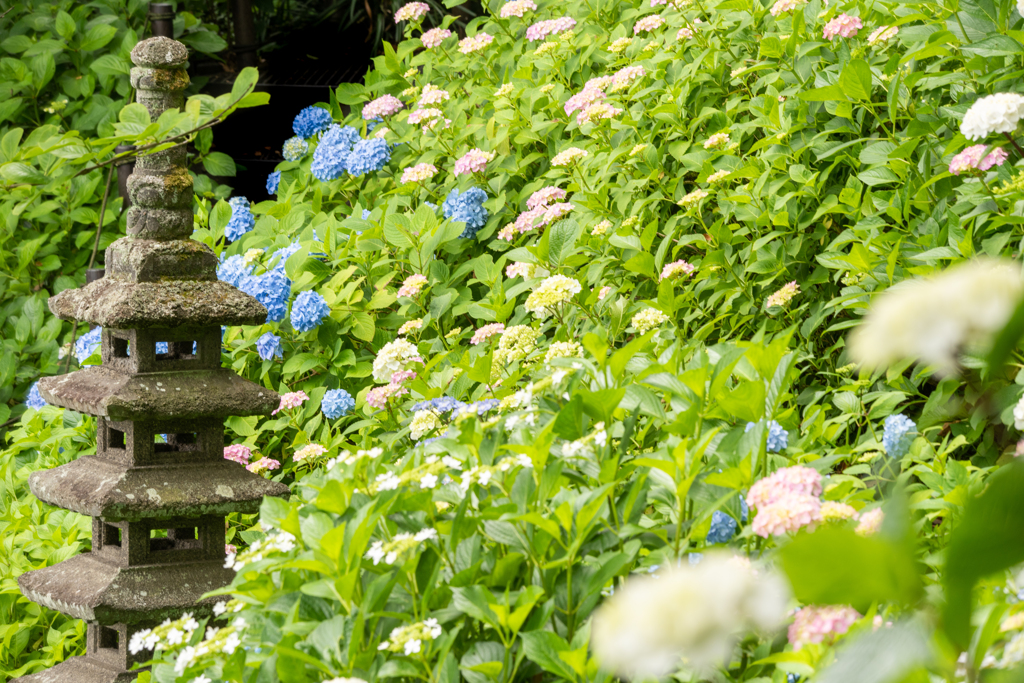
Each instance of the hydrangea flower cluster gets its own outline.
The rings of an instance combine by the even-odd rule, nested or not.
[[[791,281],[765,299],[765,308],[780,307],[785,307],[800,291],[799,285],[795,281]]]
[[[321,107],[310,106],[301,110],[295,118],[293,122],[293,130],[296,136],[303,139],[307,139],[328,129],[332,122],[332,119],[329,111]]]
[[[223,454],[225,459],[232,461],[244,466],[248,465],[252,457],[252,453],[249,447],[242,444],[234,444],[224,448]]]
[[[430,7],[426,3],[420,2],[411,2],[402,6],[395,14],[395,24],[399,23],[403,21],[417,21],[423,18],[429,11]]]
[[[528,41],[533,42],[543,39],[550,35],[554,35],[572,29],[576,24],[575,18],[567,17],[560,17],[560,18],[541,21],[535,23],[528,27],[526,37]]]
[[[503,5],[500,11],[500,18],[506,18],[517,17],[522,18],[526,12],[535,11],[538,6],[531,0],[511,0]]]
[[[450,120],[444,118],[443,112],[436,108],[420,108],[410,113],[408,119],[408,123],[412,125],[421,125],[424,131],[433,129],[438,122],[442,120],[446,122],[445,129],[450,124]]]
[[[387,94],[377,98],[366,104],[361,111],[362,118],[366,120],[381,119],[386,116],[391,116],[404,108],[404,104],[397,98],[392,95]]]
[[[530,353],[536,349],[536,340],[540,333],[527,325],[517,325],[505,329],[499,340],[498,347],[495,351],[492,358],[492,380],[500,376],[501,368],[508,363],[525,359]]]
[[[576,164],[582,159],[588,156],[588,151],[575,147],[569,147],[552,158],[551,163],[552,167],[558,167],[571,166]]]
[[[430,410],[419,410],[414,413],[413,419],[410,424],[410,438],[415,441],[421,440],[428,434],[443,427],[443,424],[438,417],[436,413]]]
[[[554,275],[542,281],[531,293],[525,303],[525,309],[539,318],[544,318],[551,314],[554,308],[568,301],[582,289],[581,284],[575,279],[562,275]]]
[[[282,410],[295,408],[300,406],[309,399],[308,395],[303,391],[283,393],[280,397],[279,407],[272,412],[272,415],[275,415]]]
[[[461,193],[456,187],[450,191],[443,203],[442,208],[444,216],[453,221],[465,223],[465,229],[458,237],[465,239],[472,239],[476,234],[487,222],[490,213],[482,205],[487,199],[486,193],[474,186]]]
[[[803,0],[777,0],[773,5],[770,11],[771,16],[777,17],[782,14],[789,13],[793,13],[798,8],[804,4]]]
[[[389,639],[381,643],[378,649],[403,654],[407,656],[421,652],[423,640],[435,640],[441,637],[442,630],[437,620],[432,618],[418,623],[393,629]]]
[[[47,405],[46,401],[42,397],[38,388],[38,381],[32,384],[28,392],[24,403],[27,408],[39,410]]]
[[[240,255],[234,255],[224,258],[223,252],[221,258],[223,259],[217,270],[217,276],[219,280],[229,283],[233,286],[238,287],[244,278],[252,274],[253,270],[252,266],[246,263],[244,257]]]
[[[609,90],[613,92],[626,88],[647,74],[644,67],[639,65],[623,67],[613,75]]]
[[[857,534],[866,536],[874,534],[880,530],[884,515],[882,508],[875,508],[860,514],[859,523],[855,530]]]
[[[535,265],[523,262],[514,262],[506,267],[506,278],[522,277],[524,279],[530,279],[537,268]]]
[[[683,259],[664,265],[661,275],[661,280],[671,279],[678,279],[683,276],[692,276],[697,268]]]
[[[901,458],[908,452],[917,432],[916,424],[903,414],[889,415],[885,420],[882,441],[886,454],[895,459]]]
[[[583,357],[583,348],[578,342],[572,341],[558,341],[551,343],[545,355],[545,361],[547,362],[557,358],[562,358]]]
[[[388,402],[392,399],[408,393],[408,389],[403,386],[400,382],[388,382],[390,383],[372,389],[367,393],[366,400],[367,404],[376,409],[381,409],[385,408]]]
[[[768,430],[766,448],[769,453],[776,453],[785,450],[788,446],[788,432],[777,422],[773,420],[769,420],[767,424]],[[749,432],[758,424],[753,422],[748,422],[745,427],[745,432]]]
[[[821,476],[816,470],[802,466],[795,466],[780,469],[768,477],[753,483],[745,499],[749,506],[758,510],[752,525],[753,532],[765,538],[771,535],[781,535],[818,522],[821,518],[821,504],[819,497],[822,491]]]
[[[249,464],[246,468],[248,471],[259,474],[279,469],[280,467],[280,462],[274,459],[267,457],[263,457],[258,460]]]
[[[84,365],[86,360],[94,354],[99,352],[101,344],[102,328],[98,326],[91,330],[76,339],[74,346],[74,354],[79,364]]]
[[[383,383],[390,382],[392,377],[395,373],[406,369],[410,363],[424,363],[415,345],[402,337],[385,344],[377,354],[373,363],[373,376],[376,381]]]
[[[293,455],[293,461],[297,463],[305,461],[308,459],[314,460],[328,451],[323,445],[311,443],[296,451]]]
[[[494,336],[502,334],[505,330],[504,324],[500,323],[491,323],[486,325],[485,325],[475,331],[469,342],[473,345],[477,345]]]
[[[229,201],[231,208],[231,216],[225,230],[225,237],[230,241],[236,241],[255,227],[255,218],[252,213],[248,199],[244,197],[232,197]]]
[[[730,141],[730,135],[726,132],[720,132],[712,135],[703,143],[703,147],[708,150],[720,150],[726,147]]]
[[[380,138],[372,138],[358,141],[353,147],[346,160],[346,169],[354,176],[359,177],[367,173],[378,171],[391,160],[391,148],[386,141]]]
[[[659,28],[665,24],[664,18],[661,15],[656,14],[652,15],[649,15],[639,20],[635,23],[633,31],[635,35],[640,33],[653,31]]]
[[[253,542],[245,552],[238,554],[228,554],[225,560],[224,568],[242,572],[247,564],[252,564],[266,559],[268,555],[276,555],[290,552],[295,546],[295,537],[286,531],[272,530],[264,538]]]
[[[452,35],[451,29],[433,28],[422,34],[420,38],[423,45],[426,49],[432,49],[441,45],[445,39]]]
[[[287,306],[291,291],[291,281],[284,273],[282,268],[274,268],[259,276],[249,275],[242,277],[237,286],[240,290],[256,298],[268,311],[267,321],[277,322],[283,319],[287,311]]]
[[[321,138],[317,147],[314,151],[310,170],[313,176],[322,182],[327,182],[339,178],[346,171],[348,158],[354,147],[360,140],[358,131],[350,126],[341,127],[334,123]]]
[[[1009,156],[1003,148],[995,148],[990,154],[984,155],[988,145],[978,144],[967,148],[953,157],[949,165],[949,172],[954,175],[959,175],[963,173],[972,173],[978,171],[987,171],[993,167],[1002,165]]]
[[[485,169],[487,163],[494,159],[496,153],[492,152],[487,152],[477,148],[473,148],[455,162],[454,173],[456,177],[463,174],[482,173]]]
[[[301,137],[295,136],[285,141],[282,150],[282,156],[287,161],[293,162],[303,158],[308,151],[308,143]]]
[[[259,357],[263,360],[269,360],[283,357],[280,337],[270,332],[266,332],[257,339],[256,346]]]
[[[832,643],[840,636],[846,633],[853,624],[861,618],[860,614],[850,606],[808,606],[799,610],[793,622],[788,629],[788,639],[791,645],[798,651],[808,644],[817,644],[825,642]]]
[[[424,286],[428,285],[428,280],[423,274],[415,274],[406,278],[396,294],[400,297],[414,297],[418,295]]]
[[[869,36],[867,42],[869,46],[873,46],[879,43],[887,42],[896,36],[899,29],[895,26],[888,26],[884,25],[875,29]]]
[[[1016,93],[997,93],[979,99],[968,109],[960,126],[960,131],[968,140],[980,140],[993,133],[1011,134],[1016,130],[1018,123],[1024,116],[1024,96]]]
[[[738,528],[738,522],[729,515],[719,510],[715,510],[712,515],[712,522],[705,540],[707,544],[727,543],[735,534]]]
[[[863,22],[859,17],[848,15],[843,13],[826,24],[823,30],[823,36],[827,41],[838,35],[845,38],[854,37],[863,26]]]
[[[355,406],[355,401],[348,391],[341,389],[330,389],[325,394],[321,401],[321,408],[325,416],[329,419],[336,419],[344,416],[350,412]]]
[[[459,51],[463,54],[471,54],[479,51],[483,49],[493,42],[494,37],[486,32],[481,32],[473,36],[464,38],[459,43]]]
[[[435,104],[439,104],[450,99],[450,93],[446,90],[441,89],[431,84],[426,84],[423,89],[418,103],[420,107],[427,106]]]
[[[631,320],[632,325],[638,334],[644,334],[658,327],[663,323],[669,320],[668,316],[658,309],[650,308],[646,308],[633,316]]]

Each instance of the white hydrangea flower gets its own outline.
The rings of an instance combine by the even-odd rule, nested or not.
[[[1024,395],[1013,409],[1014,423],[1015,428],[1019,430],[1024,430]]]
[[[410,437],[414,440],[419,441],[428,434],[443,427],[443,425],[439,417],[432,410],[420,410],[415,413],[410,426]]]
[[[1016,130],[1019,120],[1024,117],[1024,96],[1014,93],[999,93],[978,99],[970,108],[965,115],[959,130],[970,140],[979,140],[993,133],[1012,133]]]
[[[422,362],[416,346],[404,338],[399,338],[384,345],[378,353],[373,363],[373,378],[380,383],[387,384],[393,374],[404,369],[409,362]]]

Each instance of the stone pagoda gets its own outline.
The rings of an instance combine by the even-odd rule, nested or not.
[[[31,492],[47,503],[92,517],[92,550],[51,567],[29,572],[18,578],[23,593],[36,602],[87,622],[87,654],[18,680],[27,683],[119,683],[136,680],[133,664],[151,653],[129,654],[128,643],[134,633],[191,611],[198,619],[208,615],[214,601],[200,596],[229,583],[235,572],[225,568],[225,517],[229,512],[256,513],[264,496],[287,496],[287,486],[271,482],[224,458],[224,417],[268,414],[279,405],[279,395],[221,368],[221,325],[262,325],[268,311],[253,298],[216,279],[217,258],[206,245],[192,240],[192,180],[185,166],[184,146],[141,157],[128,181],[132,204],[128,217],[128,236],[113,243],[106,252],[106,277],[79,289],[66,291],[50,299],[49,306],[58,317],[102,326],[102,365],[39,381],[39,390],[47,402],[97,417],[97,453],[56,468],[31,474]],[[132,52],[131,82],[154,122],[166,109],[182,107],[187,48],[163,36],[141,41]],[[159,342],[166,342],[166,353],[156,353]]]

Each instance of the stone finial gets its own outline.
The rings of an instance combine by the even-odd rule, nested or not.
[[[183,67],[187,61],[188,55],[187,48],[181,43],[173,39],[161,36],[157,36],[140,41],[131,51],[132,62],[139,67],[158,68],[168,68]]]

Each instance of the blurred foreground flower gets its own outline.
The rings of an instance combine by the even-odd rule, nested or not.
[[[913,358],[938,367],[939,372],[950,374],[957,372],[957,354],[966,347],[984,345],[1005,326],[1024,290],[1019,266],[1007,260],[981,259],[953,267],[931,279],[907,280],[889,289],[873,302],[864,322],[849,336],[850,357],[867,369],[882,368],[906,358]]]
[[[592,641],[595,655],[604,666],[621,676],[632,679],[659,678],[684,667],[699,672],[726,665],[737,638],[745,631],[775,629],[785,621],[789,593],[787,583],[776,574],[762,570],[755,574],[745,563],[725,553],[710,552],[697,565],[681,565],[672,570],[645,577],[631,579],[600,608],[594,617]]]

